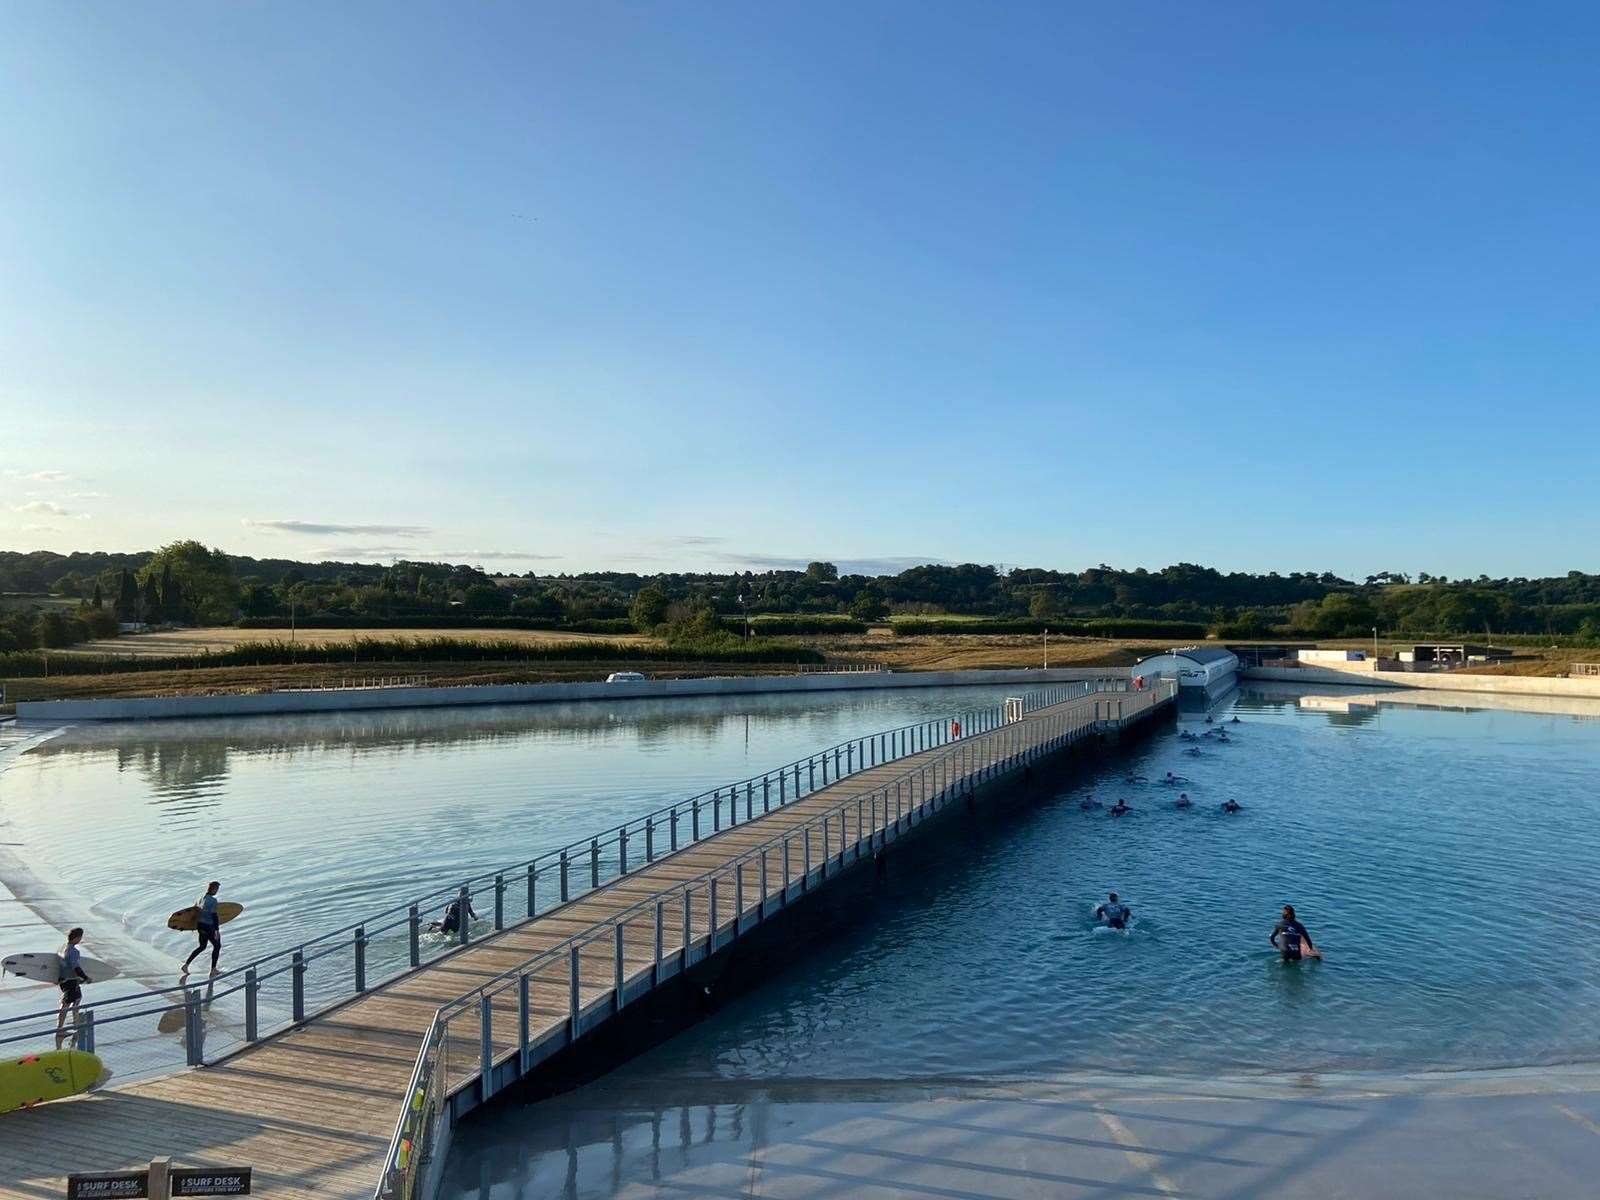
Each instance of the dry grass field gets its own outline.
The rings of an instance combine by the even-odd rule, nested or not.
[[[289,641],[291,632],[285,629],[242,629],[231,627],[212,627],[153,632],[87,642],[74,646],[71,650],[96,655],[156,657],[174,657],[216,652],[254,643]],[[302,629],[294,631],[294,641],[300,645],[341,645],[358,637],[367,639],[406,640],[417,638],[450,638],[465,641],[511,641],[520,643],[579,642],[597,641],[624,644],[646,644],[650,639],[638,634],[616,635],[572,633],[540,630],[460,629],[430,629]]]

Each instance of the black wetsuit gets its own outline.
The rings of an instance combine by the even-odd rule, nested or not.
[[[1126,928],[1131,912],[1127,907],[1119,903],[1109,903],[1098,907],[1095,914],[1099,917],[1103,917],[1110,928],[1120,930]]]
[[[1279,920],[1269,940],[1279,949],[1283,961],[1288,962],[1299,962],[1303,955],[1302,941],[1305,947],[1314,948],[1310,936],[1303,925],[1296,919]]]

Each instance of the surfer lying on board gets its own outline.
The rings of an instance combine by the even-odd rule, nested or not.
[[[216,975],[221,948],[217,893],[220,887],[220,881],[210,881],[205,894],[197,903],[198,913],[196,928],[198,937],[197,946],[184,962],[182,973],[186,975],[193,960],[211,946],[211,972]]]
[[[56,1033],[56,1049],[60,1049],[68,1035],[66,1027],[67,1016],[70,1010],[75,1030],[81,998],[81,984],[89,979],[80,966],[81,953],[77,946],[84,936],[82,927],[75,927],[68,932],[66,943],[61,953],[61,976],[58,985],[62,995]]]
[[[1095,919],[1104,920],[1109,928],[1120,930],[1125,929],[1131,917],[1131,909],[1120,903],[1118,894],[1110,891],[1107,902],[1097,907],[1095,911]]]
[[[1283,963],[1300,962],[1303,957],[1321,958],[1309,933],[1296,917],[1293,905],[1284,905],[1282,912],[1282,918],[1275,926],[1269,938],[1270,943],[1279,950]]]

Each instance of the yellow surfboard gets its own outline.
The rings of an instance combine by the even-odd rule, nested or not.
[[[197,905],[175,911],[169,917],[167,923],[169,929],[181,931],[195,931],[198,927],[199,909]],[[234,902],[219,902],[217,906],[218,925],[225,924],[236,918],[243,910],[244,905]]]
[[[57,1050],[0,1062],[0,1114],[29,1108],[37,1104],[74,1095],[93,1087],[109,1076],[100,1058],[92,1053],[76,1050]]]

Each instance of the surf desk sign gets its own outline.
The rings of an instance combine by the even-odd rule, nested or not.
[[[116,1200],[121,1197],[133,1200],[173,1200],[178,1197],[247,1195],[251,1193],[252,1167],[178,1168],[170,1166],[170,1159],[155,1159],[148,1169],[123,1172],[70,1174],[67,1181],[67,1200]]]

